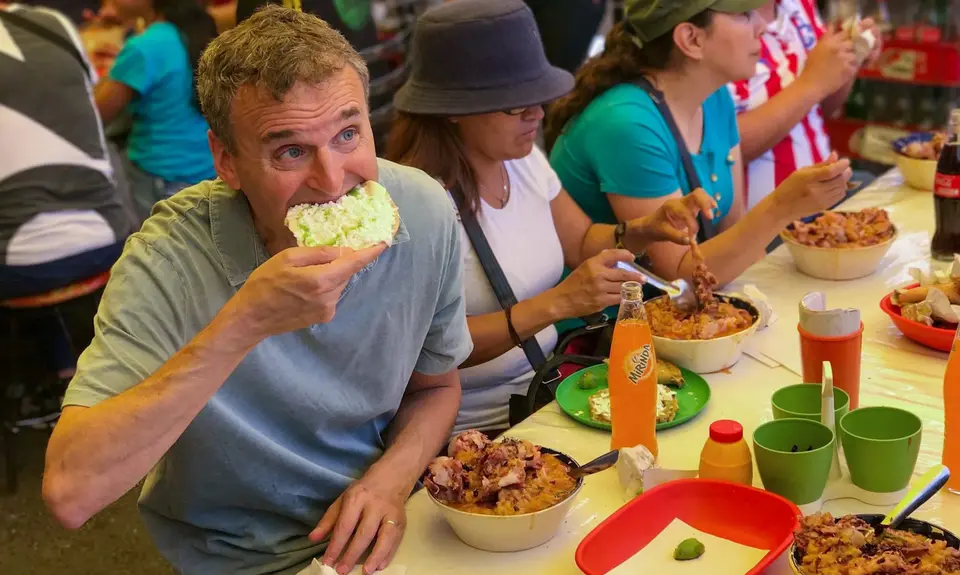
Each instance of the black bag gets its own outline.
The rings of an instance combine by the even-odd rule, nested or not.
[[[673,116],[665,100],[663,93],[657,90],[645,77],[641,77],[634,82],[639,87],[646,91],[666,122],[677,145],[691,191],[702,187],[700,180],[693,163],[692,157]],[[703,243],[716,235],[716,231],[712,221],[708,220],[701,214],[698,219],[699,225],[698,242]]]
[[[515,425],[543,406],[553,400],[553,391],[549,386],[559,384],[560,374],[553,362],[548,360],[535,337],[523,341],[521,346],[529,362],[536,373],[526,396],[513,394],[510,399],[510,426]],[[514,293],[486,238],[474,213],[466,204],[462,191],[458,186],[451,189],[451,194],[457,207],[461,221],[480,262],[501,306],[505,310],[518,302]]]

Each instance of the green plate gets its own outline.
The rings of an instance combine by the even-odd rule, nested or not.
[[[588,398],[599,390],[607,387],[607,364],[600,364],[579,371],[566,378],[557,388],[556,397],[558,403],[565,413],[582,424],[599,429],[611,430],[611,424],[591,420]],[[673,421],[657,424],[656,429],[660,431],[681,425],[695,418],[704,408],[710,399],[711,393],[710,387],[702,377],[681,367],[686,386],[681,389],[670,387],[676,392],[679,406],[678,412]],[[593,373],[602,381],[597,388],[590,390],[579,389],[578,383],[583,375],[588,372]]]

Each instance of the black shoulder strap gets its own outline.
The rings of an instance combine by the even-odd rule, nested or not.
[[[467,207],[462,190],[456,185],[450,192],[458,210],[460,219],[488,279],[502,308],[506,309],[518,303],[515,295],[502,269],[497,260],[473,211]],[[522,341],[522,348],[529,362],[535,370],[539,370],[546,362],[546,358],[535,337]]]
[[[703,187],[697,173],[689,150],[662,93],[658,90],[643,76],[635,80],[635,84],[646,91],[666,122],[677,145],[691,191]],[[698,239],[701,243],[715,236],[715,230],[712,222],[701,216],[699,220],[700,230]]]
[[[86,76],[90,79],[90,72],[87,64],[77,47],[71,40],[21,15],[11,11],[0,9],[0,20],[11,23],[40,37],[45,39],[70,54],[80,65]]]

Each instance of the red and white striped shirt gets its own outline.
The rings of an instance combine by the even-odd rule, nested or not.
[[[825,32],[825,26],[818,12],[815,0],[776,0],[776,19],[769,23],[762,37],[762,53],[753,78],[729,85],[739,113],[757,109],[797,79],[804,68],[809,53]],[[808,114],[788,135],[771,149],[751,163],[746,171],[747,202],[751,208],[768,195],[784,180],[796,170],[822,161],[830,154],[831,146],[825,127],[820,105],[816,105]]]

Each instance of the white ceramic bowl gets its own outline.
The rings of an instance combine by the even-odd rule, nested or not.
[[[896,153],[896,164],[902,175],[906,184],[915,189],[926,191],[933,191],[937,164],[937,160],[925,160],[912,158],[901,153]]]
[[[743,299],[717,294],[718,298],[724,298],[749,311],[755,318],[754,323],[747,329],[731,335],[708,340],[679,340],[653,335],[654,348],[657,356],[698,374],[714,373],[731,367],[737,363],[741,357],[747,339],[757,331],[760,321],[760,313],[752,304]]]
[[[799,243],[785,231],[781,233],[781,237],[788,248],[798,269],[803,273],[814,278],[837,281],[852,280],[868,276],[874,273],[882,260],[898,236],[898,231],[894,225],[894,235],[885,242],[873,246],[842,248],[832,248],[812,247]]]
[[[440,510],[443,516],[461,541],[470,546],[484,551],[497,552],[514,552],[535,548],[551,540],[558,532],[583,485],[583,477],[577,481],[576,488],[562,501],[544,510],[532,513],[511,516],[489,515],[464,512],[448,506],[434,498],[428,491],[428,495]],[[567,455],[543,447],[542,452],[555,455],[570,467],[578,467],[577,462]]]

